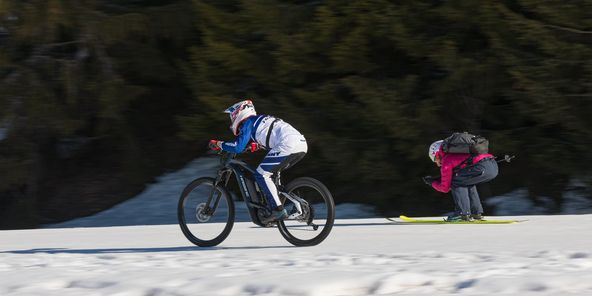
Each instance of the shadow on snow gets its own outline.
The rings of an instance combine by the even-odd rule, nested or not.
[[[115,248],[93,249],[79,249],[57,248],[41,248],[25,250],[20,250],[2,251],[0,254],[37,254],[41,253],[52,254],[104,254],[115,253],[113,254],[122,253],[147,253],[170,252],[181,252],[204,251],[227,250],[245,250],[268,249],[291,248],[294,246],[257,246],[235,247],[200,247],[196,246],[180,247],[169,247],[147,248]]]

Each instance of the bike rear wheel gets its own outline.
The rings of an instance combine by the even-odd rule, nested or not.
[[[298,216],[279,221],[278,226],[280,233],[287,241],[296,246],[312,246],[321,243],[329,234],[334,224],[335,212],[335,205],[331,194],[327,187],[317,180],[309,177],[302,177],[294,180],[287,185],[285,189],[286,193],[290,194],[296,200],[301,199],[300,203],[302,214]],[[289,214],[297,212],[297,206],[292,200],[286,199],[284,206]]]
[[[209,247],[217,245],[224,241],[230,233],[234,225],[235,213],[234,204],[230,195],[226,189],[220,186],[214,187],[215,179],[206,177],[193,180],[184,190],[180,197],[178,204],[178,221],[182,231],[186,238],[197,246],[204,247]]]

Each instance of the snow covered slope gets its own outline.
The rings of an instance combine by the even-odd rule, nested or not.
[[[184,187],[194,179],[205,176],[215,177],[219,163],[219,159],[215,157],[205,157],[193,160],[182,169],[165,174],[157,178],[153,184],[148,184],[143,192],[109,209],[91,216],[46,226],[54,228],[69,227],[126,226],[137,225],[154,225],[177,224],[176,210],[178,199]],[[538,215],[546,213],[545,209],[535,206],[529,198],[526,189],[519,189],[503,195],[491,198],[484,201],[488,206],[495,208],[495,212],[485,214],[504,215]],[[592,213],[592,198],[589,197],[590,191],[586,189],[585,183],[581,184],[576,182],[570,186],[576,189],[565,192],[565,202],[562,214],[583,214]],[[357,204],[338,204],[336,211],[337,218],[376,218],[377,216],[373,206]],[[237,205],[237,221],[250,221],[244,202],[240,201]],[[541,197],[544,202],[549,198]]]
[[[149,184],[142,193],[109,209],[96,214],[92,216],[75,219],[61,223],[45,226],[54,228],[71,227],[123,226],[140,225],[150,225],[177,224],[177,203],[182,190],[193,180],[204,176],[215,177],[219,164],[219,158],[205,157],[194,160],[180,170],[165,174],[157,178],[153,184]],[[338,204],[336,211],[337,218],[360,218],[377,217],[372,206],[356,204]],[[248,211],[243,201],[237,201],[236,221],[250,221]]]
[[[285,242],[276,229],[262,229],[250,223],[238,223],[227,240],[219,248],[195,248],[185,239],[177,225],[49,229],[9,231],[0,231],[0,295],[267,295],[502,295],[506,294],[523,295],[592,295],[592,215],[527,216],[528,222],[506,225],[413,225],[392,223],[382,219],[360,219],[338,220],[332,234],[319,246],[302,248],[294,247]]]

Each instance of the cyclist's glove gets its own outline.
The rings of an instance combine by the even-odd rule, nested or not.
[[[221,149],[221,147],[223,142],[218,140],[210,140],[208,145],[209,149],[216,151],[222,150]]]
[[[260,148],[260,146],[255,142],[251,142],[249,146],[248,145],[247,150],[251,152],[255,152],[259,150]]]

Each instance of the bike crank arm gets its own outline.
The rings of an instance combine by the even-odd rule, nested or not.
[[[265,210],[269,211],[266,207],[260,204],[247,201],[247,204],[251,207],[263,210]]]

